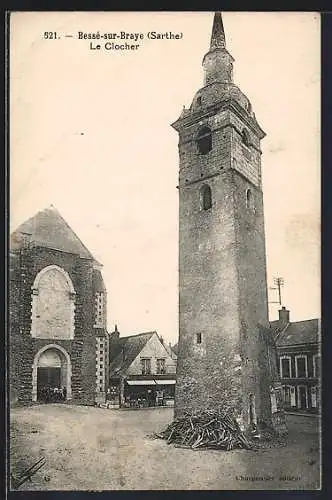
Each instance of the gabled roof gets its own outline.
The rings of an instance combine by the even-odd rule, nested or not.
[[[277,347],[282,347],[294,345],[301,345],[309,343],[315,343],[319,342],[319,319],[311,319],[297,322],[292,322],[287,325],[282,325],[279,320],[271,322],[271,327],[274,331]]]
[[[20,225],[11,235],[11,246],[19,245],[20,236],[21,232],[30,235],[29,241],[35,245],[74,254],[79,255],[83,258],[95,260],[93,256],[59,213],[57,209],[52,206],[39,212]]]
[[[152,331],[121,338],[117,338],[113,335],[110,339],[109,351],[110,367],[110,376],[124,374],[131,364],[136,358],[147,343],[156,332]]]

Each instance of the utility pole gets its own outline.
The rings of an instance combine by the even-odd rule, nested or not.
[[[278,296],[279,300],[277,301],[270,301],[270,303],[272,303],[279,304],[281,307],[282,303],[281,289],[284,285],[284,279],[281,277],[274,277],[273,280],[275,287],[270,287],[270,290],[278,290]]]

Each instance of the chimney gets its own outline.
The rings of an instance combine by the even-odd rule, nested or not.
[[[284,324],[286,325],[287,324],[290,322],[290,311],[285,308],[285,306],[281,306],[283,307],[278,311],[279,313],[279,321]]]
[[[115,328],[113,333],[115,337],[119,338],[120,334],[119,330],[118,332],[117,324],[115,324]]]
[[[160,336],[160,341],[163,345],[164,344],[164,340],[162,336]]]

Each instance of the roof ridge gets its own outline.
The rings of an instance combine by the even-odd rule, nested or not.
[[[308,318],[308,319],[293,321],[289,321],[291,322],[287,323],[293,325],[291,324],[302,323],[312,321],[320,321],[321,318]],[[279,323],[280,321],[281,320],[278,319],[270,321],[270,323]]]
[[[305,322],[314,321],[319,321],[319,318],[309,318],[309,319],[294,321],[290,322],[290,324],[305,323]]]
[[[144,335],[152,334],[156,333],[156,334],[158,333],[154,330],[155,331],[142,332],[137,334],[133,334],[128,336],[123,337],[119,337],[120,340],[128,339],[129,338],[136,337]]]

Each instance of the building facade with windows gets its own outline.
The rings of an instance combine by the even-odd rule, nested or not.
[[[296,322],[291,322],[289,312],[284,306],[279,312],[279,319],[271,323],[277,345],[278,365],[285,409],[298,411],[315,412],[319,411],[321,404],[321,325],[319,319],[312,319]]]
[[[105,400],[108,381],[108,337],[106,327],[106,292],[100,265],[55,208],[51,207],[41,211],[18,227],[11,235],[10,243],[9,284],[9,379],[11,400],[24,403],[49,401],[53,398],[85,404],[92,404]]]
[[[153,406],[173,403],[176,378],[176,355],[156,332],[148,332],[121,338],[116,326],[114,332],[110,334],[110,375],[107,399],[111,405],[124,407]]]

